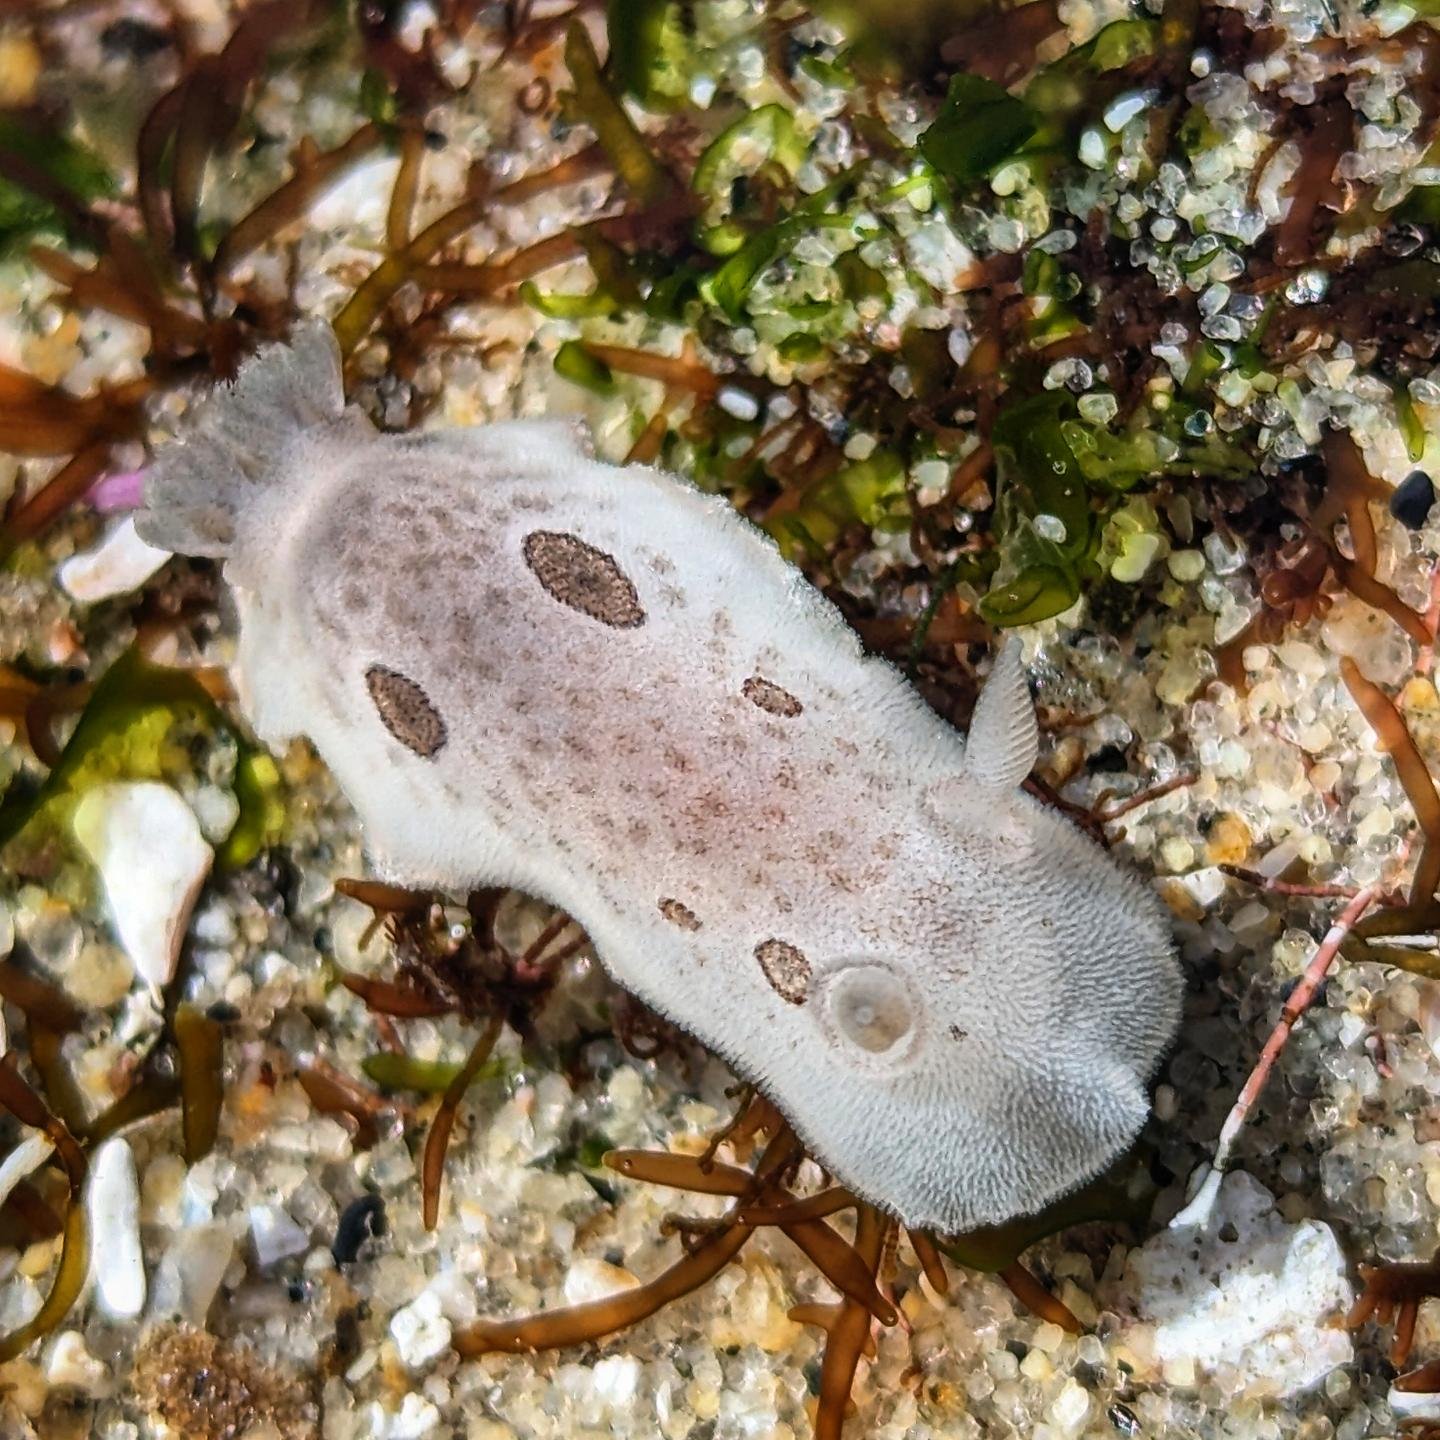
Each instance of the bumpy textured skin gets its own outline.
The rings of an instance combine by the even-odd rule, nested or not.
[[[359,811],[375,863],[389,880],[415,886],[513,885],[562,906],[587,928],[599,958],[620,983],[717,1052],[776,1103],[818,1159],[848,1186],[911,1224],[950,1233],[1034,1211],[1094,1174],[1128,1145],[1147,1114],[1145,1083],[1175,1027],[1182,984],[1156,900],[1080,833],[1017,788],[1036,756],[1034,714],[1014,642],[1000,654],[967,748],[884,661],[866,657],[837,612],[729,505],[654,469],[597,464],[568,423],[528,422],[386,437],[345,406],[330,332],[318,326],[250,363],[235,386],[202,405],[192,436],[162,454],[138,528],[150,542],[187,552],[224,555],[240,618],[239,677],[244,708],[267,743],[308,735]]]

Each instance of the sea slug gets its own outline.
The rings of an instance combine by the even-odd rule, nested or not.
[[[337,350],[327,326],[309,325],[246,364],[236,383],[197,407],[182,440],[163,449],[150,474],[138,531],[152,545],[223,559],[239,615],[238,680],[242,704],[259,737],[277,747],[303,734],[329,765],[360,815],[372,860],[387,880],[419,887],[515,886],[562,907],[587,928],[597,954],[615,980],[722,1056],[781,1110],[817,1159],[853,1191],[915,1226],[951,1233],[1033,1211],[1092,1176],[1130,1143],[1147,1114],[1146,1083],[1177,1022],[1181,983],[1161,906],[1091,840],[1020,789],[1037,755],[1037,727],[1016,641],[1001,649],[966,740],[934,714],[889,663],[867,656],[838,613],[725,501],[651,468],[597,463],[575,424],[527,420],[403,435],[382,434],[344,400]]]

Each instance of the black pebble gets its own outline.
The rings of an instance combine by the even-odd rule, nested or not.
[[[383,1199],[378,1195],[367,1192],[354,1199],[341,1214],[331,1252],[338,1266],[356,1261],[361,1245],[369,1238],[383,1236],[386,1228]]]
[[[1130,1437],[1138,1436],[1142,1426],[1134,1413],[1124,1404],[1115,1402],[1108,1407],[1107,1416],[1112,1426],[1123,1435]]]
[[[168,48],[173,44],[171,36],[161,29],[134,18],[123,17],[111,23],[101,32],[100,43],[103,54],[108,58],[142,62]]]
[[[1389,510],[1393,517],[1412,530],[1418,530],[1424,525],[1436,498],[1434,485],[1430,477],[1423,470],[1415,470],[1402,481],[1392,494],[1389,501]]]
[[[1128,767],[1128,761],[1124,750],[1112,743],[1103,746],[1087,759],[1086,766],[1093,773],[1117,773],[1125,771]]]

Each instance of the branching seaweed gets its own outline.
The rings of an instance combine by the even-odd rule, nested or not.
[[[894,1260],[894,1220],[842,1189],[831,1187],[801,1198],[788,1187],[804,1153],[789,1128],[764,1100],[747,1101],[725,1133],[732,1145],[759,1132],[770,1136],[752,1170],[721,1163],[709,1152],[698,1158],[665,1152],[609,1151],[605,1165],[627,1178],[732,1199],[732,1206],[716,1221],[671,1221],[672,1228],[687,1240],[683,1257],[653,1280],[609,1298],[516,1319],[479,1321],[454,1335],[455,1348],[468,1358],[498,1351],[528,1352],[562,1348],[596,1340],[644,1320],[666,1305],[703,1285],[735,1258],[757,1228],[776,1228],[794,1243],[841,1294],[834,1304],[800,1304],[790,1310],[792,1320],[820,1327],[826,1334],[814,1435],[836,1440],[842,1433],[858,1364],[865,1355],[873,1356],[872,1324],[894,1325],[899,1316],[885,1292],[884,1271]],[[996,1273],[1022,1303],[1075,1334],[1082,1328],[1067,1308],[1047,1292],[1008,1250]],[[943,1297],[949,1288],[936,1239],[924,1232],[911,1232],[912,1247],[933,1288]],[[847,1209],[856,1212],[853,1239],[847,1240],[825,1220]],[[1030,1240],[1048,1232],[1055,1223],[1037,1219],[1026,1231]]]
[[[387,1022],[456,1014],[482,1027],[465,1061],[458,1065],[426,1065],[411,1060],[401,1049],[372,1057],[366,1064],[367,1075],[386,1089],[442,1094],[425,1142],[421,1163],[422,1211],[427,1230],[437,1226],[445,1158],[460,1104],[475,1079],[503,1073],[490,1057],[504,1023],[530,1038],[533,1019],[550,995],[559,968],[587,942],[566,915],[558,912],[521,954],[511,954],[498,943],[494,927],[499,892],[477,892],[469,898],[470,931],[458,942],[431,895],[367,882],[341,881],[338,889],[374,909],[377,922],[384,924],[401,971],[393,982],[340,970],[339,982],[362,1000],[371,1014]],[[306,1088],[322,1095],[326,1104],[372,1129],[375,1108],[368,1096],[345,1091],[329,1074],[311,1065]]]
[[[1363,1290],[1344,1320],[1346,1328],[1356,1330],[1373,1318],[1379,1325],[1394,1325],[1388,1356],[1390,1363],[1397,1369],[1403,1370],[1411,1355],[1420,1305],[1426,1300],[1440,1296],[1440,1268],[1433,1260],[1428,1263],[1390,1263],[1359,1266]],[[1413,1393],[1430,1393],[1440,1391],[1440,1361],[1432,1361],[1400,1375],[1394,1382],[1396,1390]]]
[[[1410,894],[1410,904],[1417,909],[1431,902],[1440,883],[1440,795],[1399,711],[1379,687],[1365,677],[1353,660],[1344,656],[1340,663],[1341,675],[1348,689],[1394,763],[1423,835],[1424,842]]]

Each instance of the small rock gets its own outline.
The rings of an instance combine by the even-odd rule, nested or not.
[[[1342,1048],[1348,1049],[1359,1043],[1370,1031],[1371,1027],[1364,1017],[1347,1011],[1340,1018],[1337,1037]]]
[[[1435,502],[1436,497],[1434,485],[1430,477],[1423,470],[1414,470],[1393,491],[1389,500],[1390,514],[1403,525],[1412,530],[1418,530],[1423,527]]]
[[[563,1293],[567,1305],[576,1305],[602,1299],[639,1286],[639,1280],[628,1270],[594,1259],[579,1257],[570,1265],[563,1284]]]
[[[160,1154],[151,1159],[145,1168],[142,1183],[142,1224],[161,1227],[170,1230],[178,1229],[183,1222],[183,1207],[187,1166],[178,1154]]]
[[[1112,564],[1111,577],[1119,583],[1132,584],[1137,583],[1142,579],[1152,562],[1163,552],[1164,542],[1162,537],[1152,532],[1145,531],[1126,535],[1121,540],[1121,553]]]
[[[440,1412],[434,1404],[414,1392],[404,1397],[399,1411],[390,1419],[388,1427],[382,1432],[389,1440],[422,1440],[433,1433],[440,1424],[441,1418]]]
[[[170,552],[150,545],[138,535],[133,517],[126,517],[113,527],[93,549],[72,556],[60,565],[58,575],[60,585],[74,600],[91,604],[135,591],[170,559]]]
[[[1197,581],[1203,576],[1206,566],[1205,558],[1202,552],[1190,548],[1173,551],[1167,559],[1167,565],[1172,576],[1178,581],[1189,583]]]
[[[1224,812],[1217,816],[1206,837],[1206,860],[1211,865],[1217,866],[1222,864],[1241,865],[1247,860],[1253,842],[1249,828],[1242,817],[1232,812]]]
[[[205,839],[212,844],[220,844],[229,836],[238,820],[240,808],[238,799],[232,790],[217,785],[203,785],[191,797],[191,804]]]
[[[159,1262],[151,1291],[150,1312],[155,1319],[172,1319],[202,1328],[234,1253],[234,1240],[225,1224],[210,1223],[191,1226],[179,1232]]]
[[[123,1137],[113,1137],[102,1144],[93,1156],[85,1195],[93,1240],[91,1268],[98,1306],[106,1317],[115,1321],[133,1320],[143,1312],[146,1296],[146,1280],[139,1225],[140,1198],[136,1167],[130,1146]]]
[[[309,1249],[310,1241],[308,1233],[298,1225],[285,1209],[277,1205],[263,1204],[252,1206],[249,1211],[250,1232],[257,1265],[262,1270]]]
[[[607,1356],[596,1362],[591,1371],[591,1378],[596,1396],[609,1406],[618,1407],[630,1404],[638,1393],[642,1374],[641,1363],[632,1356]]]
[[[83,796],[73,818],[74,833],[100,872],[117,935],[139,975],[156,994],[172,978],[192,907],[214,859],[191,809],[174,789],[156,782],[115,782],[94,787]]]
[[[104,1393],[109,1385],[110,1373],[106,1365],[88,1352],[83,1335],[74,1330],[65,1330],[56,1336],[48,1348],[45,1367],[46,1378],[51,1386],[78,1390],[88,1396],[96,1397]]]
[[[1039,1325],[1035,1331],[1031,1341],[1031,1347],[1050,1355],[1057,1354],[1066,1339],[1065,1331],[1058,1325],[1048,1321]]]
[[[1048,1379],[1054,1374],[1054,1366],[1050,1358],[1043,1350],[1031,1348],[1020,1363],[1020,1371],[1027,1378],[1040,1383]]]
[[[1081,1430],[1089,1415],[1091,1404],[1090,1398],[1086,1391],[1072,1379],[1068,1379],[1048,1408],[1048,1419],[1062,1434],[1075,1434]]]
[[[1164,1382],[1169,1387],[1186,1390],[1195,1388],[1198,1382],[1198,1375],[1195,1357],[1189,1354],[1181,1354],[1169,1357],[1162,1362],[1161,1376]]]
[[[423,1368],[446,1350],[450,1343],[453,1328],[442,1313],[440,1296],[427,1289],[415,1301],[399,1310],[392,1316],[389,1329],[403,1363],[412,1370]]]
[[[71,998],[83,1008],[107,1010],[124,1002],[131,993],[134,982],[134,967],[128,956],[120,946],[107,939],[97,939],[85,943],[73,966],[64,977],[64,987]]]
[[[427,1289],[437,1297],[441,1312],[453,1326],[463,1326],[472,1323],[477,1317],[479,1309],[477,1303],[475,1287],[472,1280],[457,1269],[446,1269],[437,1274],[429,1281]]]
[[[1327,1324],[1327,1318],[1348,1306],[1354,1297],[1345,1259],[1330,1227],[1308,1220],[1292,1225],[1278,1216],[1271,1193],[1244,1172],[1230,1172],[1216,1185],[1213,1178],[1170,1226],[1129,1254],[1115,1307],[1139,1317],[1125,1337],[1128,1348],[1151,1355],[1168,1384],[1195,1384],[1198,1372],[1228,1369],[1250,1395],[1288,1396],[1311,1386],[1353,1356],[1350,1334]]]

